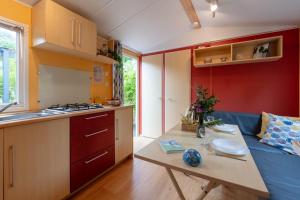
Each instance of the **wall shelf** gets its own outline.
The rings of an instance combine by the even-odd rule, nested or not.
[[[98,35],[97,38],[97,53],[98,51],[98,50],[103,52],[107,52],[109,48],[112,51],[114,51],[114,48],[115,40],[111,39],[109,40],[105,38]],[[103,55],[97,55],[96,57],[96,61],[97,61],[109,64],[114,64],[118,63],[117,61],[107,56]]]
[[[119,63],[115,60],[109,57],[101,55],[97,55],[96,57],[95,55],[94,61],[101,62],[107,64],[115,64]]]
[[[240,64],[248,63],[265,62],[274,61],[279,60],[282,56],[282,36],[277,37],[273,37],[261,39],[253,40],[242,42],[225,44],[225,45],[206,47],[202,48],[194,49],[193,54],[194,52],[194,67],[207,67],[227,65]],[[258,45],[268,44],[269,48],[268,54],[264,57],[254,57],[254,50]]]

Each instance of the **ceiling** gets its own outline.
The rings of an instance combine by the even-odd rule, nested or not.
[[[110,36],[121,41],[125,46],[143,53],[190,45],[197,43],[202,42],[259,33],[272,31],[300,25],[300,0],[219,0],[219,9],[217,10],[216,17],[212,18],[209,8],[209,4],[204,0],[192,0],[201,22],[202,29],[193,29],[181,5],[179,0],[54,0],[66,7],[79,13],[93,20],[97,23],[98,33],[106,36]],[[26,3],[32,5],[38,0],[20,0]]]

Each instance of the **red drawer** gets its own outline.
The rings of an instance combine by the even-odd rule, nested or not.
[[[98,131],[102,129],[106,126],[109,125],[114,124],[114,111],[109,111],[107,112],[102,112],[93,114],[77,116],[73,117],[70,118],[70,130],[72,134],[76,133],[81,134],[86,134]]]
[[[110,125],[103,126],[103,128],[97,130],[92,132],[84,133],[86,134],[71,133],[70,137],[71,141],[70,140],[71,147],[70,145],[71,155],[71,163],[77,162],[78,161],[90,155],[92,155],[100,150],[114,145],[115,140],[114,137],[114,128],[115,130],[114,124],[110,124]]]
[[[75,191],[77,189],[86,183],[94,178],[98,175],[114,165],[115,161],[115,157],[114,146],[112,146],[108,148],[98,152],[95,154],[86,158],[83,160],[72,165],[71,166],[71,192]]]

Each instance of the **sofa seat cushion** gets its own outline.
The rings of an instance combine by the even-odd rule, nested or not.
[[[265,144],[259,142],[259,138],[255,137],[256,136],[243,135],[244,139],[247,144],[249,149],[252,150],[257,150],[271,153],[286,154],[288,155],[289,153],[287,152],[269,145]]]
[[[252,155],[260,172],[265,183],[270,193],[270,200],[299,200],[300,196],[300,172],[299,168],[300,164],[300,159],[298,156],[289,154],[269,152],[256,149],[250,149]]]
[[[243,135],[244,139],[248,146],[265,183],[270,193],[270,199],[273,200],[298,200],[300,195],[300,172],[299,168],[300,164],[300,159],[298,156],[292,155],[284,151],[279,149],[259,142],[257,137],[247,135]]]

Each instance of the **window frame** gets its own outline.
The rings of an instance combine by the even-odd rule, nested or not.
[[[17,82],[18,84],[16,85],[18,92],[17,94],[18,98],[18,104],[12,106],[5,111],[3,112],[11,112],[24,111],[29,109],[28,92],[28,62],[29,40],[29,29],[28,25],[5,18],[0,16],[0,24],[4,24],[4,26],[13,26],[20,27],[24,30],[21,33],[21,37],[18,37],[19,41],[17,45],[19,53],[17,55],[18,68],[17,69]],[[1,107],[7,104],[0,104],[0,108]]]

